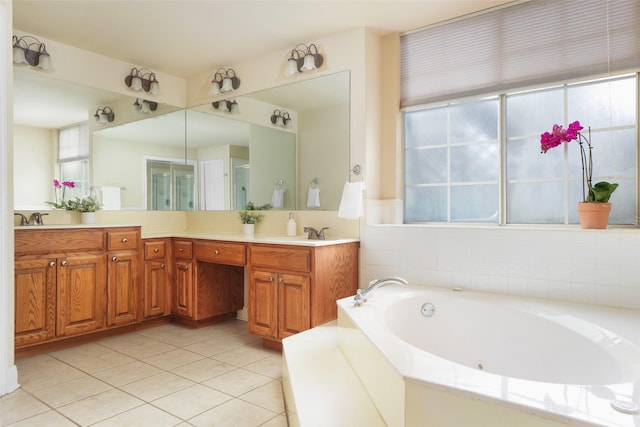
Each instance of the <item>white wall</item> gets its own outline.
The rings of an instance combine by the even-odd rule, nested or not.
[[[13,133],[13,164],[20,165],[29,165],[29,167],[22,167],[14,169],[13,185],[15,198],[14,203],[16,209],[30,210],[49,209],[44,201],[54,201],[55,197],[53,190],[52,176],[56,176],[53,160],[56,154],[55,134],[56,130],[19,126],[14,126]]]
[[[404,277],[413,284],[451,288],[460,287],[482,291],[522,296],[634,309],[640,309],[640,264],[637,260],[640,246],[640,232],[636,229],[583,230],[576,228],[474,227],[446,226],[381,225],[361,227],[361,284],[378,277],[393,275]]]

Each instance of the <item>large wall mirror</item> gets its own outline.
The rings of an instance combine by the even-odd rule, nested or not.
[[[117,203],[108,203],[121,210],[235,210],[243,208],[249,201],[260,204],[276,201],[276,208],[289,210],[300,209],[337,210],[343,185],[349,171],[349,71],[322,76],[235,98],[240,110],[239,114],[218,111],[210,103],[185,110],[163,105],[148,117],[136,117],[114,126],[93,127],[91,138],[90,183],[96,189],[104,189],[107,199],[116,191]],[[16,209],[44,208],[43,202],[51,199],[51,182],[46,176],[55,176],[55,144],[51,144],[57,125],[29,117],[29,112],[45,108],[33,93],[48,87],[47,103],[67,103],[70,93],[91,93],[87,88],[74,88],[72,84],[55,82],[40,74],[34,77],[32,73],[15,73],[15,153]],[[118,117],[131,116],[129,109],[136,99],[96,92],[93,96],[94,108],[111,102]],[[270,122],[275,109],[286,110],[293,120],[284,128]],[[49,140],[47,153],[33,145],[35,133],[42,140]],[[62,85],[62,93],[58,95],[51,88]]]

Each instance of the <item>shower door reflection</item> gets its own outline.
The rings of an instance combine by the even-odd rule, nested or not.
[[[193,164],[178,163],[167,160],[156,160],[146,159],[146,168],[147,210],[195,210],[195,168]]]

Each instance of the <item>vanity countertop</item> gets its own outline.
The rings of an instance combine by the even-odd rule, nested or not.
[[[348,243],[359,242],[358,238],[341,238],[327,237],[326,240],[309,240],[306,235],[288,236],[265,234],[256,234],[252,236],[245,235],[241,233],[229,233],[217,232],[217,233],[189,231],[162,233],[145,233],[143,229],[142,238],[156,238],[167,237],[214,240],[229,241],[248,243],[254,243],[277,244],[305,246],[324,246]]]

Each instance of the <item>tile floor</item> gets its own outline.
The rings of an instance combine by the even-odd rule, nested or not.
[[[287,427],[281,385],[282,360],[281,353],[263,348],[260,340],[248,334],[246,322],[235,320],[198,329],[169,324],[109,338],[71,348],[16,360],[21,388],[0,398],[0,426],[22,427],[111,426],[142,427],[146,426],[247,427]]]

